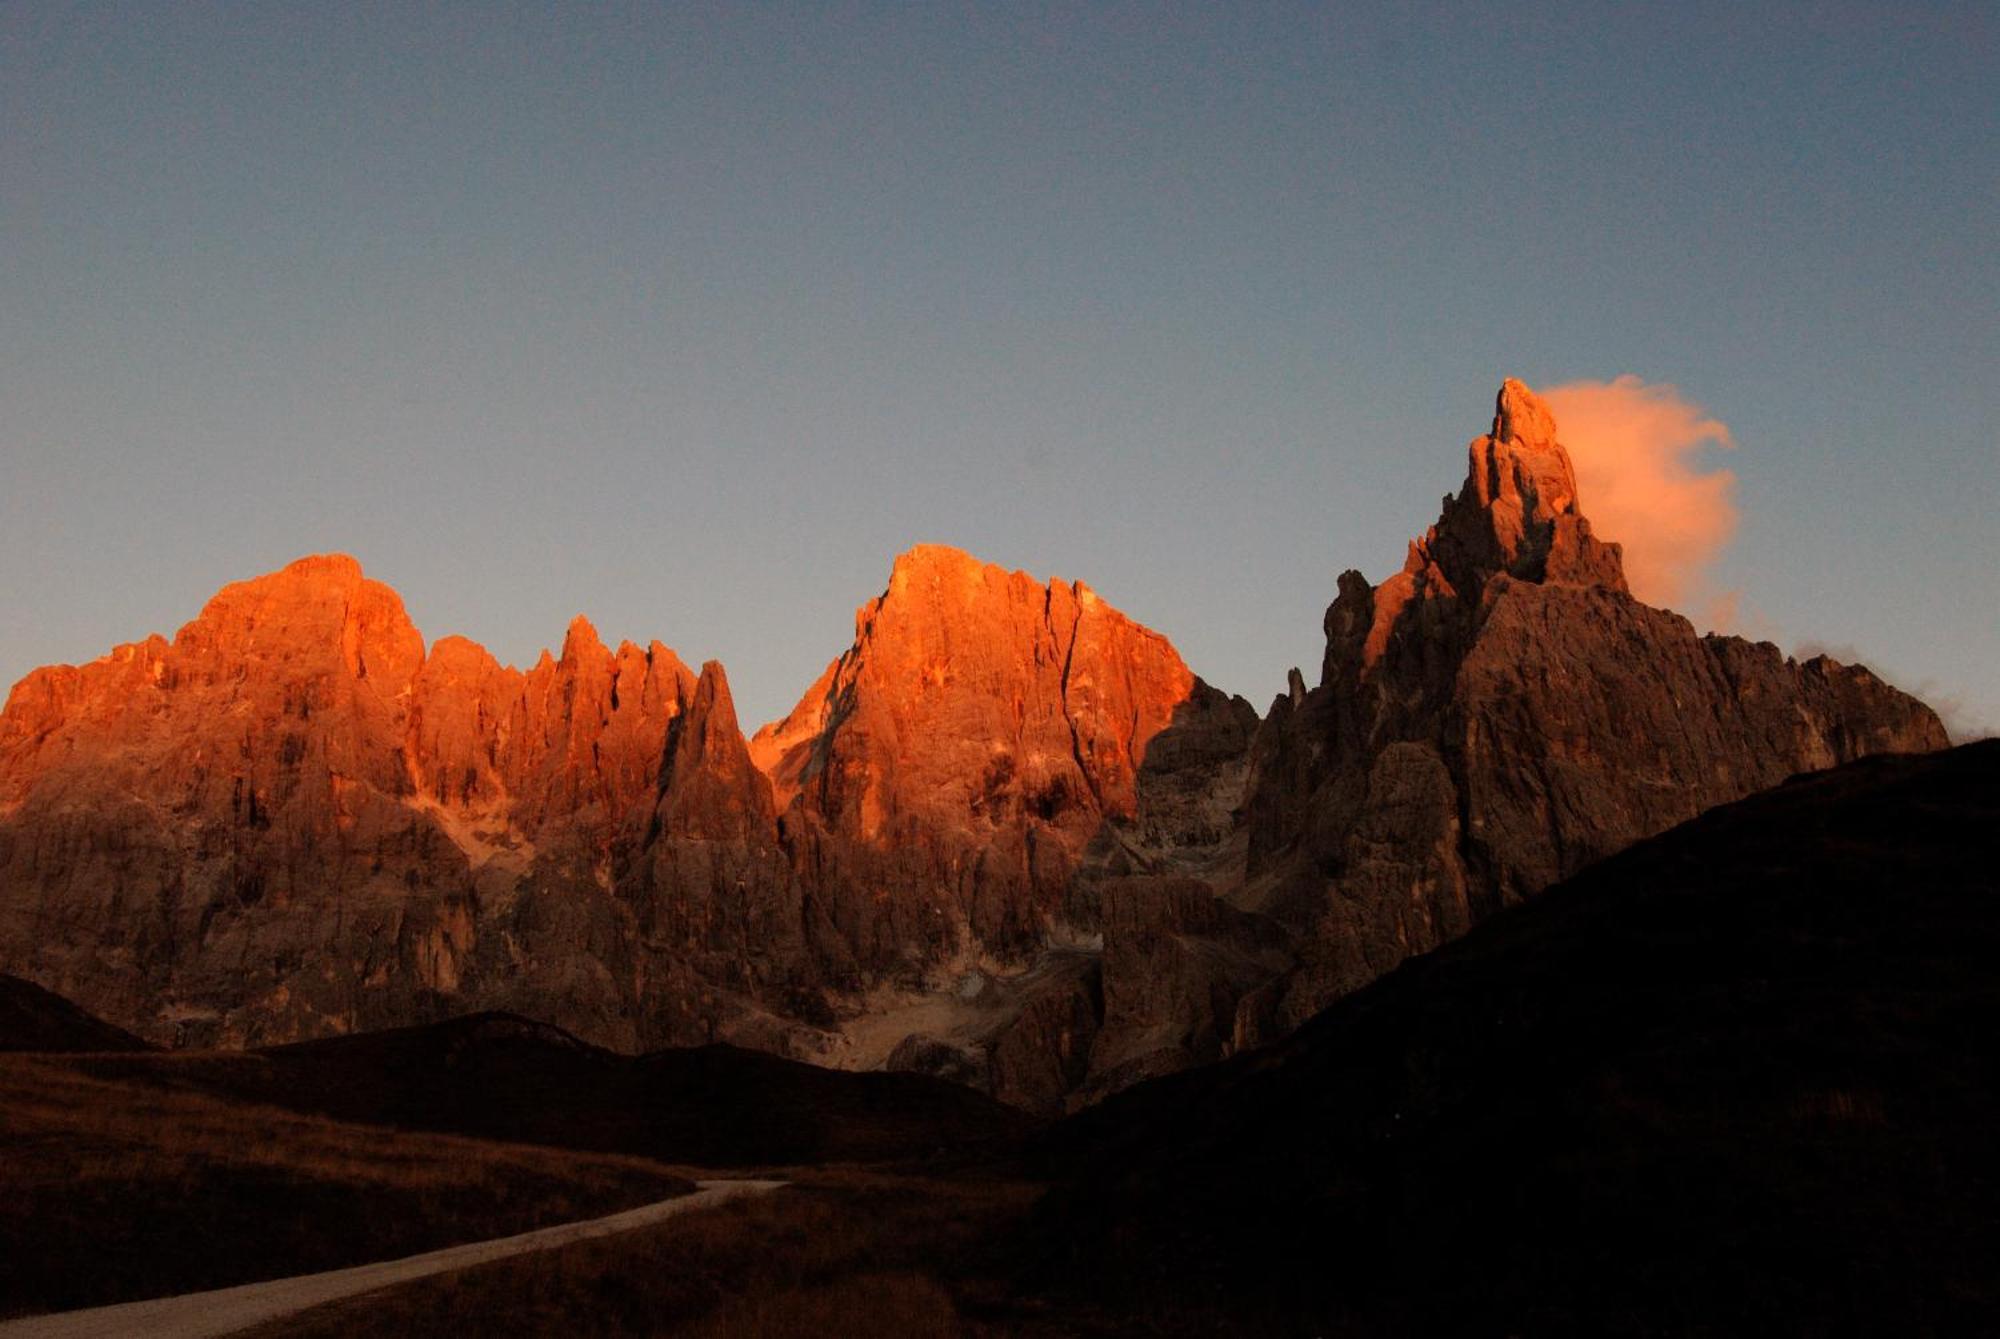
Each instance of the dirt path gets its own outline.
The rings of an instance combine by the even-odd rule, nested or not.
[[[749,1180],[701,1180],[695,1193],[602,1217],[360,1266],[171,1297],[26,1318],[0,1324],[0,1339],[117,1339],[141,1333],[155,1339],[201,1339],[233,1333],[320,1304],[499,1259],[646,1226],[683,1213],[711,1207],[732,1198],[775,1190],[785,1182]]]

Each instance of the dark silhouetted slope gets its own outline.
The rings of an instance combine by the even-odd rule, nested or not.
[[[97,1074],[187,1086],[344,1120],[598,1151],[612,1151],[707,1166],[864,1161],[920,1161],[990,1149],[1033,1128],[1026,1117],[965,1087],[920,1075],[835,1072],[727,1045],[665,1050],[633,1058],[594,1047],[558,1028],[506,1014],[480,1014],[436,1024],[294,1044],[245,1055],[218,1053],[94,1061]]]
[[[1040,1143],[1042,1162],[1068,1182],[1041,1209],[1042,1269],[1071,1295],[1177,1317],[1193,1331],[1372,1333],[1990,1333],[2000,1316],[2000,1150],[2000,741],[1927,756],[1866,759],[1715,810],[1598,865],[1324,1011],[1279,1045],[1133,1089],[1053,1129]]]
[[[97,1018],[62,997],[15,976],[0,974],[0,1051],[53,1052],[132,1051],[151,1049],[146,1042]]]

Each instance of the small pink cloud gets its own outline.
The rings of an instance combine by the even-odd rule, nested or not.
[[[1580,507],[1600,536],[1624,545],[1626,575],[1635,595],[1651,604],[1678,606],[1693,600],[1710,624],[1734,624],[1735,593],[1709,590],[1706,572],[1733,536],[1738,522],[1734,473],[1726,468],[1703,469],[1709,450],[1734,448],[1728,427],[1668,384],[1645,382],[1629,373],[1609,382],[1575,381],[1541,391],[1576,469]]]

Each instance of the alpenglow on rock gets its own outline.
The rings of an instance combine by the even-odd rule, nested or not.
[[[1036,580],[937,545],[911,549],[857,616],[854,639],[786,717],[745,740],[719,663],[692,671],[662,644],[606,646],[584,619],[525,672],[454,636],[427,647],[394,594],[345,557],[316,557],[223,590],[181,631],[25,677],[0,712],[0,964],[153,1041],[206,1044],[277,1042],[501,1007],[625,1050],[723,1039],[829,1064],[929,1069],[1050,1113],[1284,1033],[1331,1000],[1599,858],[1719,803],[1864,753],[1944,747],[1935,715],[1864,670],[1713,635],[1629,595],[1615,538],[1593,533],[1553,416],[1526,386],[1507,381],[1457,492],[1388,580],[1340,577],[1317,686],[1295,671],[1266,716],[1202,683],[1165,640],[1076,582]]]
[[[160,1040],[193,1044],[274,1042],[496,1007],[531,1014],[623,1048],[724,1039],[832,1062],[870,1062],[844,1031],[882,986],[953,986],[952,962],[978,960],[997,974],[1036,955],[1052,931],[1072,869],[1108,815],[1131,814],[1140,759],[1197,684],[1165,639],[1131,622],[1078,583],[1038,582],[932,545],[898,559],[886,592],[863,609],[856,642],[788,721],[758,736],[773,775],[754,764],[719,663],[693,673],[664,645],[606,647],[584,618],[571,623],[559,654],[517,671],[460,636],[426,647],[395,594],[346,557],[312,557],[223,591],[170,642],[158,636],[85,666],[39,669],[18,685],[0,719],[0,961]]]
[[[709,1033],[670,990],[689,954],[652,954],[642,931],[661,900],[705,896],[714,864],[730,868],[732,895],[790,882],[772,822],[768,783],[749,763],[717,665],[697,679],[665,646],[606,648],[584,619],[571,625],[561,656],[517,672],[460,637],[426,648],[393,592],[337,556],[305,558],[271,575],[227,587],[170,642],[157,636],[84,666],[40,669],[18,684],[0,718],[0,953],[8,963],[158,1040],[211,1043],[282,1041],[503,1004],[624,1044]],[[660,870],[699,878],[662,892]],[[613,895],[625,866],[633,868],[629,895]]]
[[[1194,692],[1195,678],[1165,638],[1129,620],[1081,583],[1039,582],[943,546],[925,545],[897,558],[886,592],[857,611],[855,639],[785,719],[761,730],[750,746],[784,803],[787,835],[863,956],[875,965],[938,960],[966,950],[1027,951],[1039,944],[1083,848],[1107,819],[1133,815],[1137,772],[1150,743]]]

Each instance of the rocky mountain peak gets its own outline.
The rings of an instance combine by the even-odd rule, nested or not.
[[[930,576],[970,576],[989,566],[969,553],[954,546],[936,543],[922,543],[913,546],[896,556],[892,562],[889,591],[893,593],[908,583]]]
[[[1473,616],[1492,578],[1628,591],[1620,545],[1597,538],[1582,510],[1574,469],[1551,410],[1522,381],[1508,377],[1497,394],[1490,433],[1470,442],[1466,477],[1458,493],[1443,500],[1439,520],[1409,546],[1402,570],[1376,587],[1352,571],[1340,578],[1340,598],[1326,616],[1330,651],[1322,682],[1330,682],[1335,658],[1370,673],[1402,633],[1430,638],[1442,623]],[[1349,647],[1354,654],[1333,655],[1335,645]]]
[[[580,612],[573,618],[568,626],[558,663],[569,666],[577,666],[587,662],[594,663],[609,660],[611,655],[591,621]]]
[[[753,763],[739,725],[724,667],[719,661],[704,662],[690,698],[669,727],[656,811],[663,830],[672,835],[712,840],[773,840],[772,824],[775,816],[770,784]]]
[[[893,562],[888,588],[858,611],[856,638],[786,718],[757,732],[751,753],[773,778],[782,805],[842,755],[835,731],[850,745],[867,744],[866,793],[878,796],[887,777],[911,769],[931,774],[968,809],[984,809],[971,795],[996,768],[1009,788],[1032,776],[1058,809],[1072,801],[1129,812],[1132,778],[1146,741],[1191,694],[1194,678],[1166,638],[1133,622],[1084,585],[1001,568],[950,546],[927,544],[909,549]]]
[[[347,554],[305,555],[272,572],[227,584],[211,597],[192,624],[217,625],[248,615],[287,609],[310,610],[338,609],[365,590],[386,597],[400,607],[400,598],[388,587],[367,578],[359,561]]]
[[[391,698],[406,690],[424,660],[424,643],[394,589],[365,577],[359,562],[345,554],[303,557],[272,573],[224,586],[175,638],[176,652],[224,673],[240,662],[268,661],[289,665],[297,674],[336,656],[350,677],[370,681],[378,695]]]
[[[1505,379],[1497,395],[1491,435],[1496,440],[1526,447],[1554,447],[1558,452],[1554,416],[1543,401],[1523,382],[1511,377]]]
[[[1166,639],[1131,620],[1079,584],[1006,569],[945,546],[922,545],[896,558],[885,592],[858,611],[856,637],[784,719],[764,728],[751,743],[751,754],[770,777],[787,826],[831,902],[855,914],[854,937],[873,958],[887,949],[922,962],[955,950],[966,930],[976,942],[1017,948],[1040,935],[1082,850],[1106,822],[1134,814],[1138,770],[1149,743],[1196,692],[1196,680]]]
[[[1291,881],[1266,904],[1299,923],[1339,929],[1314,938],[1290,986],[1286,1024],[1489,913],[1645,836],[1799,771],[1821,768],[1868,752],[1934,749],[1946,741],[1933,713],[1860,668],[1787,662],[1774,646],[1698,635],[1686,619],[1631,597],[1619,547],[1593,535],[1555,419],[1528,387],[1510,378],[1498,393],[1491,432],[1471,442],[1466,481],[1396,573],[1377,586],[1348,571],[1326,616],[1327,649],[1319,687],[1301,698],[1294,692],[1265,724],[1249,799],[1250,877],[1265,888]]]
[[[1498,393],[1491,432],[1469,444],[1467,477],[1457,496],[1446,500],[1439,522],[1411,554],[1405,571],[1419,571],[1435,561],[1452,587],[1463,593],[1475,592],[1491,574],[1502,573],[1517,579],[1627,589],[1619,548],[1596,538],[1582,512],[1573,465],[1558,437],[1553,413],[1525,384],[1509,377]]]
[[[1575,475],[1568,452],[1557,439],[1554,417],[1544,403],[1519,381],[1509,378],[1497,396],[1492,432],[1469,446],[1468,476],[1459,496],[1460,505],[1475,507],[1487,514],[1502,557],[1510,567],[1520,564],[1527,547],[1555,526],[1559,518],[1580,516]]]
[[[710,727],[723,733],[741,735],[724,667],[720,661],[711,659],[702,663],[698,676],[695,691],[687,713],[692,717],[698,717],[709,723]]]

